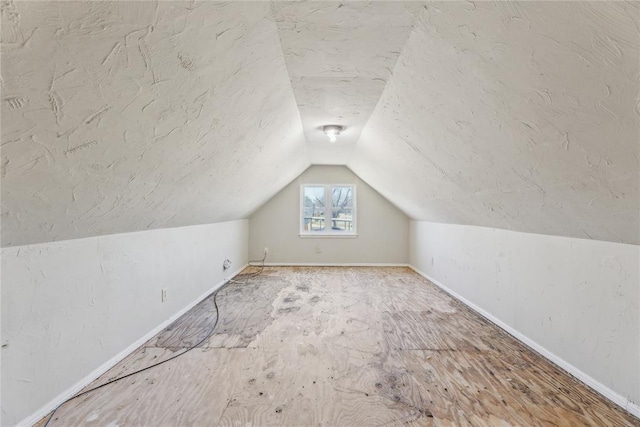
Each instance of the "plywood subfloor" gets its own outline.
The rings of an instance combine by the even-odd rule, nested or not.
[[[638,426],[640,421],[616,407],[407,268],[389,268],[267,267],[262,274],[243,285],[232,283],[219,292],[220,321],[214,335],[202,346],[172,361],[73,401],[58,411],[50,425],[151,426],[244,426],[248,425],[299,426],[307,425],[352,426],[406,425],[423,426]],[[205,337],[215,317],[214,301],[210,297],[97,380],[93,386],[167,358]]]

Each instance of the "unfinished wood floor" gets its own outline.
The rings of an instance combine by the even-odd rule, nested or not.
[[[57,412],[50,425],[151,426],[226,426],[245,425],[303,426],[307,425],[348,426],[404,425],[425,426],[634,426],[640,422],[530,350],[407,268],[362,268],[270,267],[244,285],[231,283],[219,293],[220,323],[205,345],[163,365],[104,388],[68,404]],[[205,337],[216,315],[212,298],[207,299],[92,384],[91,387],[169,357]]]

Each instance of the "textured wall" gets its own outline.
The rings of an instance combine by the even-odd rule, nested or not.
[[[2,245],[7,246],[129,231],[222,221],[246,217],[311,163],[343,163],[414,219],[481,225],[516,230],[640,244],[640,109],[639,105],[640,11],[637,2],[354,2],[171,2],[4,2],[2,6]],[[328,144],[318,127],[335,121],[349,128],[338,144]],[[353,153],[353,142],[367,122]]]
[[[623,397],[637,409],[640,400],[640,247],[633,245],[517,232],[487,228],[411,221],[411,264],[555,355]]]
[[[380,101],[360,139],[349,167],[414,219],[487,226],[523,231],[640,244],[640,97],[640,3],[625,2],[444,2],[426,4]]]
[[[249,259],[262,259],[264,246],[269,248],[267,262],[282,263],[329,263],[338,264],[361,263],[397,263],[406,264],[408,260],[408,244],[409,220],[406,215],[399,210],[344,166],[312,166],[250,217],[249,246]],[[305,184],[333,184],[355,184],[357,199],[357,237],[339,238],[300,237],[300,185]]]
[[[210,289],[225,278],[222,266],[224,259],[230,258],[234,272],[247,262],[248,222],[242,220],[224,223],[120,234],[2,249],[2,343],[8,345],[2,348],[2,425],[12,425],[30,415]],[[168,289],[168,301],[161,303],[161,289]]]
[[[2,2],[2,246],[8,246],[139,230],[216,222],[245,217],[309,165],[302,127],[285,65],[276,26],[268,3],[229,2]]]

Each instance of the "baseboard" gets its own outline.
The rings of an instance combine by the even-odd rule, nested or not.
[[[127,347],[112,358],[104,363],[66,390],[44,405],[37,411],[15,425],[29,427],[34,425],[63,402],[72,397],[89,384],[95,380],[132,353],[154,336],[160,332],[192,308],[224,285],[233,277],[238,274],[248,266],[247,263],[239,269],[223,279],[182,309]]]
[[[301,263],[279,262],[275,262],[273,263],[265,263],[264,266],[307,266],[312,267],[316,266],[325,267],[405,267],[410,268],[410,265],[406,263]]]
[[[539,344],[516,330],[491,314],[430,276],[411,265],[408,265],[411,269],[431,282],[447,293],[490,321],[533,350],[558,366],[600,394],[636,417],[640,418],[640,406],[609,388],[582,371],[556,355]]]

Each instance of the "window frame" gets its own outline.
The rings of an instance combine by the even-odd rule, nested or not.
[[[348,183],[340,183],[322,184],[306,183],[300,185],[299,210],[299,236],[302,238],[353,238],[357,237],[357,188],[356,184]],[[323,187],[325,196],[325,205],[324,209],[325,213],[325,222],[332,219],[332,190],[336,187],[349,187],[352,189],[353,209],[352,230],[346,231],[336,231],[331,228],[328,232],[325,225],[325,231],[308,231],[304,230],[304,193],[305,187]]]

